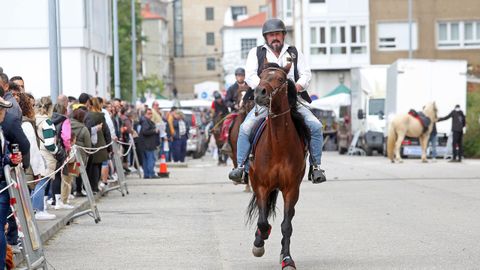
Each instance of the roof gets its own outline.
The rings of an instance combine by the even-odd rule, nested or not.
[[[263,24],[266,20],[267,16],[266,12],[263,12],[252,16],[248,18],[234,23],[234,27],[262,27]]]
[[[342,84],[336,87],[336,88],[326,95],[323,97],[327,97],[336,95],[344,93],[345,94],[350,94],[351,92],[351,90],[349,88]]]
[[[156,13],[151,11],[150,7],[150,3],[149,5],[148,3],[144,5],[141,11],[141,15],[143,19],[148,20],[166,20],[165,18]]]

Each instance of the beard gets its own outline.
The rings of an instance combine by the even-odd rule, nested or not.
[[[281,41],[277,40],[273,40],[273,41],[268,44],[268,45],[272,50],[276,52],[280,52],[281,51],[283,47],[283,43]]]

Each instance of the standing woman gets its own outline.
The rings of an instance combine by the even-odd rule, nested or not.
[[[46,170],[39,176],[43,179],[37,183],[33,192],[32,203],[33,208],[36,212],[35,217],[38,220],[44,220],[55,219],[56,216],[47,212],[46,205],[47,198],[45,195],[46,182],[55,176],[52,174],[55,170],[57,162],[55,156],[59,150],[56,144],[56,132],[54,124],[52,123],[50,119],[52,112],[53,105],[50,97],[42,97],[36,105],[36,111],[35,118],[37,130],[37,134],[39,138],[40,153],[46,164]]]
[[[103,147],[111,143],[111,137],[109,129],[105,121],[104,112],[103,114],[101,104],[98,99],[94,97],[90,99],[90,109],[87,114],[85,118],[85,126],[89,129],[96,126],[102,127],[97,129],[97,142],[92,146],[95,148]],[[103,162],[108,160],[109,156],[109,152],[111,152],[111,147],[107,147],[109,148],[104,148],[91,155],[88,161],[87,167],[87,171],[92,189],[94,192],[98,192],[99,188],[98,184],[100,179],[101,173],[101,167]]]
[[[35,114],[34,107],[32,101],[33,97],[29,94],[23,93],[19,93],[19,105],[22,111],[22,123],[21,127],[30,143],[30,167],[25,170],[27,179],[25,180],[30,181],[36,179],[42,175],[46,175],[46,162],[39,148],[40,144],[40,140],[37,134],[36,129]],[[56,215],[52,215],[45,212],[38,212],[35,216],[37,220],[43,220],[54,219]],[[43,203],[43,199],[40,195],[39,203]]]
[[[84,123],[84,120],[87,113],[85,110],[78,109],[73,111],[71,120],[71,124],[72,134],[74,134],[76,138],[76,145],[89,148],[93,146],[92,145],[90,133]],[[82,179],[80,175],[76,179],[76,195],[81,197],[82,191]],[[80,152],[83,162],[83,164],[87,164],[87,159],[88,157],[86,153],[80,149],[76,150]],[[68,198],[68,193],[62,191],[62,201],[65,203]]]

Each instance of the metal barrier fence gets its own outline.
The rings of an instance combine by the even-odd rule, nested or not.
[[[138,174],[141,178],[141,169],[139,164],[134,142],[130,135],[130,143],[112,142],[105,146],[97,148],[88,148],[75,145],[72,148],[72,153],[60,167],[50,174],[40,179],[26,182],[24,171],[20,165],[14,168],[8,165],[4,167],[5,178],[8,186],[0,192],[9,192],[10,198],[10,205],[18,226],[19,236],[22,242],[22,252],[28,269],[47,269],[47,262],[44,255],[44,250],[38,226],[34,216],[34,211],[32,206],[31,195],[27,185],[28,183],[39,182],[43,179],[48,178],[44,185],[45,185],[54,178],[56,173],[61,172],[66,165],[74,159],[80,164],[80,174],[90,207],[83,211],[77,213],[68,220],[67,224],[71,223],[74,219],[84,215],[88,215],[92,217],[96,223],[101,221],[100,213],[97,207],[92,189],[80,151],[83,151],[89,155],[93,154],[100,150],[109,147],[111,144],[113,148],[113,160],[116,172],[118,176],[118,184],[105,189],[103,192],[108,192],[112,190],[119,190],[123,196],[129,193],[121,157],[128,155],[133,149],[134,161],[137,167]],[[121,144],[130,146],[126,153],[121,153]]]

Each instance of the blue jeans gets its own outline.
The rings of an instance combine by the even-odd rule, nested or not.
[[[430,135],[429,140],[429,142],[427,143],[431,144],[431,154],[432,158],[436,158],[437,156],[437,152],[436,148],[437,144],[437,136],[436,134],[434,135]]]
[[[8,190],[4,190],[0,195],[0,269],[5,269],[6,246],[6,240],[4,227],[5,227],[7,221],[7,217],[10,211],[10,198]],[[4,189],[7,185],[5,181],[0,182],[0,189]]]
[[[145,150],[143,153],[143,162],[144,178],[150,178],[154,176],[155,176],[154,168],[155,164],[155,150]]]
[[[185,161],[186,151],[186,146],[187,138],[185,137],[181,137],[183,138],[175,138],[172,143],[172,149],[173,161],[176,162],[183,162]]]
[[[47,180],[47,178],[43,178],[43,179],[39,181],[36,185],[34,190],[32,194],[34,194],[32,197],[32,208],[37,211],[44,211],[44,196],[46,196],[45,191],[45,189],[47,185],[44,185]]]
[[[245,169],[248,173],[249,163],[245,161],[250,151],[251,146],[249,139],[253,129],[260,119],[266,117],[268,114],[267,108],[263,106],[255,105],[257,109],[257,116],[255,116],[255,107],[249,112],[244,121],[240,127],[239,136],[237,142],[237,165],[242,167],[245,162]],[[303,116],[305,123],[309,129],[311,134],[311,138],[309,148],[312,161],[312,165],[320,165],[321,161],[323,142],[322,124],[307,107],[297,102],[297,111]]]

